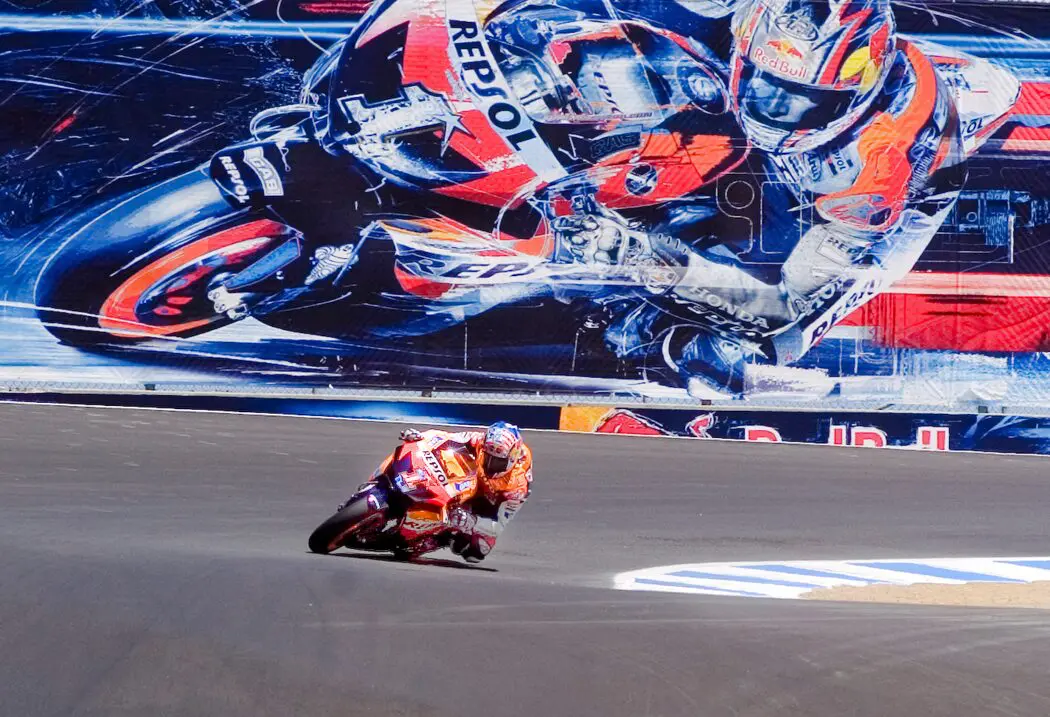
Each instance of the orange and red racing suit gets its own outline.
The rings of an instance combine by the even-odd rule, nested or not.
[[[456,466],[442,465],[451,474],[466,472],[475,474],[478,479],[478,488],[474,495],[451,506],[444,520],[453,536],[451,545],[453,552],[472,562],[482,560],[492,550],[499,536],[527,499],[531,490],[532,474],[532,452],[523,442],[508,469],[498,476],[486,476],[480,461],[485,432],[481,431],[449,432],[437,430],[415,431],[410,429],[402,433],[402,440],[406,442],[425,441],[430,451],[444,464],[447,456],[456,456],[460,463]],[[392,462],[392,454],[381,465],[376,474],[385,472]]]

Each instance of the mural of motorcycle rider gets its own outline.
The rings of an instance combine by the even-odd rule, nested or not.
[[[420,313],[423,331],[532,296],[586,297],[609,309],[603,341],[619,358],[653,357],[694,393],[743,392],[745,365],[750,362],[789,364],[803,356],[832,326],[909,270],[943,222],[964,182],[966,149],[953,89],[918,45],[897,38],[888,0],[743,0],[734,6],[731,36],[725,20],[730,1],[690,0],[685,18],[690,36],[732,37],[727,66],[701,41],[688,47],[658,31],[676,18],[670,10],[649,21],[639,1],[614,7],[596,0],[521,1],[504,4],[484,21],[485,36],[510,87],[560,167],[561,178],[543,185],[515,211],[464,201],[438,210],[479,230],[510,234],[525,239],[545,213],[557,242],[548,281],[502,281],[496,290],[473,292],[461,301],[433,301]],[[393,144],[373,160],[363,201],[345,202],[347,193],[322,177],[311,199],[327,192],[333,211],[324,213],[335,237],[393,209],[404,215],[448,201],[440,192],[466,197],[469,187],[442,185],[469,167],[452,166],[456,145],[469,135],[454,127],[431,137],[433,149],[409,155]],[[722,236],[705,243],[720,210],[702,187],[741,159],[750,142],[782,190],[763,208],[762,241],[787,257],[771,276],[770,267],[748,264]],[[329,97],[352,97],[365,66],[370,73],[362,109],[401,92],[397,31],[380,34],[395,44],[362,44],[344,61]],[[984,75],[985,84],[1010,85],[1009,74],[970,58],[971,75]],[[991,116],[1006,114],[1016,97],[1007,91],[989,96]],[[331,137],[357,131],[338,110],[333,104]],[[430,190],[399,182],[409,174],[432,178]],[[639,147],[672,144],[657,160]],[[578,280],[582,266],[586,281],[558,280],[558,264]],[[335,253],[346,244],[319,248]]]
[[[738,394],[744,390],[747,362],[789,364],[803,356],[837,323],[909,271],[943,223],[966,179],[965,159],[981,140],[962,136],[955,89],[918,44],[897,37],[889,0],[743,0],[734,8],[730,81],[735,110],[751,143],[765,154],[781,196],[766,197],[762,237],[767,246],[779,244],[788,254],[772,282],[742,262],[726,257],[694,257],[674,294],[697,302],[732,327],[742,315],[762,324],[744,340],[720,330],[696,331],[679,325],[663,330],[663,356],[699,394],[713,389]],[[988,94],[985,112],[994,120],[1006,115],[1017,98],[1019,85],[1009,73],[972,57],[962,61],[978,85],[997,88]],[[654,321],[650,330],[654,335],[669,322]]]
[[[628,2],[623,10],[595,0],[520,1],[503,4],[484,20],[484,36],[502,75],[545,146],[533,139],[515,147],[518,157],[498,148],[499,136],[488,129],[485,142],[445,108],[459,90],[442,86],[456,70],[427,72],[415,55],[430,54],[435,67],[447,44],[415,39],[423,35],[403,29],[411,22],[441,22],[441,18],[417,18],[419,7],[402,1],[370,13],[355,36],[332,54],[323,145],[288,142],[283,151],[308,156],[287,158],[271,145],[261,148],[271,166],[289,171],[284,183],[301,186],[277,198],[264,198],[262,189],[248,186],[245,201],[258,197],[296,227],[305,227],[317,261],[307,275],[285,278],[289,284],[320,282],[324,266],[370,261],[385,248],[380,241],[361,251],[358,238],[374,220],[428,217],[448,219],[504,242],[533,239],[550,221],[558,248],[547,258],[581,281],[502,280],[498,286],[466,293],[434,287],[424,311],[406,311],[410,298],[388,314],[398,331],[424,333],[521,299],[553,294],[560,299],[630,295],[629,285],[651,283],[653,273],[666,273],[668,258],[654,259],[651,237],[633,230],[607,238],[618,245],[612,253],[588,249],[608,242],[586,238],[595,216],[608,216],[615,227],[668,225],[672,214],[678,228],[689,219],[713,214],[713,198],[692,193],[744,156],[746,143],[730,108],[725,66],[698,41],[687,49],[644,16],[648,3]],[[285,297],[252,304],[251,285],[268,266],[244,273],[211,292],[217,312],[269,311],[281,307]],[[724,2],[702,0],[689,15],[693,34],[728,14]],[[251,182],[254,173],[237,165],[243,147],[213,160],[213,177],[229,185],[231,165],[242,182]],[[496,175],[508,167],[526,169],[538,157],[551,179],[529,187],[520,171],[512,188]],[[463,66],[486,62],[471,59],[483,50],[465,30],[459,31]],[[354,312],[357,325],[380,322],[380,302],[372,302],[367,313]],[[689,196],[689,207],[677,214],[662,206],[665,199]],[[661,1],[664,20],[686,18],[679,5]],[[375,261],[375,271],[354,267],[354,276],[393,277]],[[656,149],[637,163],[652,136]],[[417,280],[439,283],[442,277],[426,276]]]
[[[611,309],[604,340],[619,357],[654,353],[694,395],[743,394],[747,363],[790,364],[802,357],[836,324],[909,271],[947,217],[966,179],[966,158],[984,138],[962,136],[959,106],[960,86],[982,91],[987,127],[1006,115],[1017,98],[1019,85],[1008,72],[976,58],[958,57],[948,65],[967,68],[963,79],[934,64],[927,48],[897,37],[889,0],[740,0],[733,9],[730,29],[720,23],[731,3],[682,3],[691,36],[700,33],[717,49],[719,32],[732,31],[727,74],[732,110],[764,169],[761,242],[786,258],[776,267],[748,262],[731,236],[716,236],[728,223],[713,215],[709,196],[685,193],[660,206],[632,212],[601,194],[599,168],[563,184],[583,189],[574,210],[553,220],[560,242],[577,262],[622,265],[630,246],[643,246],[634,256],[656,256],[672,266],[675,278],[654,290],[643,270],[633,277],[651,291],[640,303],[622,288],[597,299]],[[580,127],[581,101],[590,110],[615,101],[614,113],[644,119],[647,111],[670,104],[648,93],[640,65],[609,47],[591,67],[584,52],[579,67],[570,71],[574,93],[561,93],[558,74],[536,70],[544,65],[519,49],[532,46],[537,59],[560,38],[529,33],[523,6],[550,20],[542,26],[578,34],[582,19],[551,16],[551,7],[568,8],[562,4],[519,3],[512,28],[499,34],[500,17],[489,23],[505,46],[517,48],[503,67],[536,121]],[[723,120],[714,106],[718,91],[698,90],[713,85],[696,70],[687,73],[694,112],[667,113],[657,119],[669,130],[688,116],[715,127]],[[588,8],[587,22],[612,26],[628,18],[647,23],[643,9],[627,3],[604,16],[601,9]],[[657,64],[663,75],[682,75],[679,63],[672,72]],[[671,22],[674,13],[663,13],[653,24]],[[715,241],[703,241],[714,225]]]

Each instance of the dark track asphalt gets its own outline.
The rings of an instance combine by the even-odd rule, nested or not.
[[[306,554],[306,536],[391,447],[398,426],[305,419],[0,405],[0,715],[219,715],[230,716],[348,715],[549,716],[832,717],[1050,715],[1050,612],[699,598],[608,590],[615,571],[679,562],[738,559],[1047,554],[1050,465],[1047,459],[909,453],[546,434],[529,436],[538,460],[536,492],[481,571],[454,563],[416,566],[371,559]]]

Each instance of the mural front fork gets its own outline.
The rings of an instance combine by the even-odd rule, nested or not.
[[[210,162],[210,176],[232,207],[276,214],[287,225],[296,228],[295,236],[237,274],[218,277],[209,288],[208,297],[214,304],[216,312],[235,319],[275,312],[301,300],[308,295],[332,293],[358,261],[364,215],[378,199],[369,193],[378,183],[345,158],[330,155],[315,143],[300,139],[257,142],[238,145],[219,151]]]

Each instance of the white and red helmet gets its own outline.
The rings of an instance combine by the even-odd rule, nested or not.
[[[482,443],[480,461],[483,473],[489,478],[496,477],[507,472],[520,456],[523,442],[519,429],[512,424],[501,421],[489,426]]]
[[[761,149],[781,153],[797,153],[818,147],[848,131],[869,108],[882,89],[896,54],[895,24],[888,0],[744,0],[735,12],[733,22],[734,44],[730,84],[738,116],[749,139]]]

